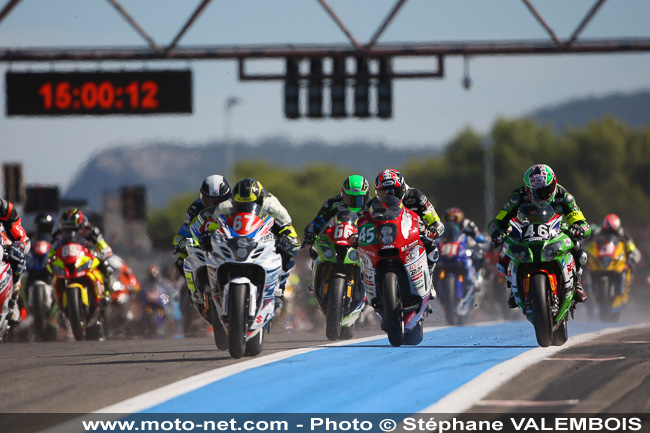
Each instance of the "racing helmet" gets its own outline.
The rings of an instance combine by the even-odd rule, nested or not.
[[[235,201],[245,203],[256,203],[263,206],[264,198],[264,189],[261,183],[255,179],[251,178],[244,178],[235,185],[233,189],[233,197]]]
[[[84,225],[87,221],[87,219],[83,212],[77,208],[69,208],[63,212],[60,221],[60,226],[62,233],[66,236],[72,236],[83,228]]]
[[[345,179],[341,187],[341,192],[344,204],[353,212],[359,212],[367,203],[369,196],[369,186],[367,181],[363,176],[357,175],[352,175]]]
[[[552,169],[547,164],[538,164],[530,167],[526,172],[524,176],[524,184],[526,193],[531,200],[539,204],[550,203],[554,199],[557,189],[557,179]]]
[[[447,208],[444,214],[444,221],[447,222],[452,223],[456,223],[461,224],[464,219],[464,213],[460,208],[456,207]]]
[[[39,233],[45,233],[52,234],[54,227],[54,220],[53,216],[49,213],[45,212],[39,212],[34,218],[34,226],[35,230]]]
[[[621,222],[619,217],[615,213],[610,213],[604,218],[602,226],[602,231],[616,233],[620,230],[621,226]]]
[[[216,175],[211,175],[205,178],[200,188],[200,198],[202,203],[205,208],[213,207],[218,205],[231,197],[232,197],[231,187],[227,179],[223,176],[214,174]]]
[[[375,191],[378,198],[381,202],[388,194],[394,196],[400,200],[403,198],[406,191],[406,184],[403,176],[399,171],[392,169],[386,169],[377,176],[375,180]]]

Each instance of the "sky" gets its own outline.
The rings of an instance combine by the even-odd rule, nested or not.
[[[314,139],[334,144],[358,139],[382,142],[391,146],[442,146],[468,125],[485,134],[499,116],[518,117],[545,106],[554,105],[573,99],[650,89],[650,53],[634,54],[470,57],[471,90],[462,88],[463,58],[446,57],[444,79],[400,80],[393,83],[393,119],[293,120],[284,119],[282,82],[238,82],[237,64],[231,60],[123,62],[0,63],[1,90],[0,143],[2,162],[23,162],[25,184],[57,184],[65,189],[81,165],[94,153],[118,146],[138,146],[159,142],[171,142],[189,146],[204,145],[224,138],[225,100],[236,96],[241,102],[232,108],[230,128],[234,140],[263,144],[266,137],[284,136],[297,143]],[[153,69],[184,68],[192,69],[194,109],[191,115],[74,117],[48,118],[5,116],[4,71]],[[178,45],[209,45],[314,43],[320,44],[349,43],[347,38],[316,0],[213,0]],[[521,0],[408,0],[380,39],[378,43],[487,40],[548,39],[548,35]],[[12,47],[146,47],[146,43],[106,0],[23,0],[0,24],[0,51]],[[608,0],[581,34],[581,38],[650,37],[650,1]],[[161,46],[170,43],[200,1],[196,0],[119,0],[122,5]],[[367,43],[397,0],[327,0],[357,40]],[[570,36],[596,0],[539,0],[532,2],[560,39]],[[433,60],[396,59],[395,69],[434,69]],[[250,72],[277,71],[283,68],[279,61],[261,60],[250,63]]]

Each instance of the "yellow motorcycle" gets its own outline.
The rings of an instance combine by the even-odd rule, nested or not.
[[[589,245],[586,250],[589,257],[587,265],[589,286],[592,294],[596,299],[596,303],[599,310],[600,319],[604,321],[617,321],[623,306],[627,303],[632,275],[631,269],[627,261],[625,250],[625,244],[615,234],[599,234]]]

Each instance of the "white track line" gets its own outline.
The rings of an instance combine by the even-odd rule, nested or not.
[[[508,381],[526,368],[537,363],[562,350],[584,343],[601,336],[638,328],[647,327],[648,323],[634,326],[608,328],[592,333],[581,334],[570,338],[564,345],[544,348],[540,347],[525,352],[488,370],[444,397],[436,403],[424,409],[421,413],[462,413],[469,409],[491,392]]]
[[[132,413],[139,412],[157,405],[176,397],[182,395],[241,372],[295,356],[322,349],[329,346],[340,346],[382,339],[385,335],[349,340],[306,348],[294,349],[267,355],[208,371],[170,384],[98,410],[93,413]]]

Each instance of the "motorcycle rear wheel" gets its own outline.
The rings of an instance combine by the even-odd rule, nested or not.
[[[550,304],[548,296],[547,281],[547,277],[542,274],[534,274],[531,280],[530,287],[530,292],[532,308],[532,316],[537,342],[542,347],[547,347],[551,345],[553,341],[552,320],[552,315],[550,311]]]
[[[353,322],[353,324],[341,328],[341,333],[340,335],[342,340],[352,339],[354,336],[354,331],[355,325]]]
[[[229,351],[230,355],[235,359],[239,359],[244,355],[247,329],[247,286],[242,284],[236,284],[230,287],[229,300],[228,323]]]
[[[75,340],[80,341],[84,340],[86,331],[86,319],[83,313],[82,308],[81,294],[79,289],[74,288],[72,289],[68,289],[67,294],[67,315]]]
[[[384,275],[383,282],[383,295],[382,299],[384,312],[384,322],[385,328],[390,344],[395,347],[400,347],[402,343],[402,332],[401,313],[398,301],[398,280],[397,275],[393,272],[388,272]]]
[[[342,325],[343,292],[346,285],[346,282],[344,278],[338,275],[335,275],[331,278],[328,290],[328,300],[326,320],[326,337],[330,340],[336,340],[341,337]]]
[[[417,345],[421,343],[423,339],[423,322],[421,319],[411,331],[405,332],[403,339],[403,345]]]
[[[217,309],[211,296],[209,299],[210,304],[209,305],[211,317],[211,321],[213,328],[213,334],[214,340],[216,347],[220,350],[228,350],[229,346],[229,341],[228,332],[225,327],[222,321],[219,319]]]
[[[567,341],[568,337],[568,321],[566,316],[565,316],[557,329],[554,332],[553,330],[552,343],[553,346],[562,346]]]
[[[265,329],[261,329],[250,341],[246,342],[245,351],[245,355],[250,356],[255,356],[261,353],[263,349],[264,337]]]

